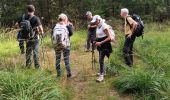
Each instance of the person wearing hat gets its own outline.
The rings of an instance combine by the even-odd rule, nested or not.
[[[98,82],[100,82],[104,80],[105,68],[104,62],[104,58],[107,57],[109,58],[111,53],[112,53],[111,40],[110,34],[109,27],[105,22],[106,21],[99,16],[100,15],[96,15],[92,18],[94,19],[90,22],[93,23],[97,26],[96,33],[96,39],[95,44],[97,47],[98,53],[99,51],[99,56],[100,70],[99,77],[95,80]]]
[[[63,37],[64,39],[64,40],[59,43],[56,43],[57,44],[57,45],[56,45],[53,43],[55,51],[56,59],[56,67],[55,65],[57,72],[57,77],[60,77],[61,75],[61,69],[60,65],[61,59],[61,54],[63,53],[65,65],[67,73],[67,77],[70,78],[72,76],[70,66],[70,36],[72,36],[72,29],[69,28],[73,27],[71,23],[68,20],[68,18],[66,14],[62,13],[58,16],[58,22],[54,27],[52,31],[52,41],[55,41],[55,38],[53,38],[58,36],[56,35],[65,36]],[[60,45],[58,45],[59,44],[62,42],[67,44],[63,45],[65,46],[63,47],[62,48],[63,44],[60,48]],[[58,42],[58,37],[57,40]]]
[[[35,68],[39,68],[40,67],[39,60],[39,34],[43,35],[44,33],[43,28],[41,23],[40,18],[35,15],[34,16],[35,8],[33,5],[28,5],[26,8],[27,13],[23,15],[17,23],[19,27],[20,26],[21,28],[21,23],[23,20],[27,20],[29,21],[32,28],[33,33],[34,33],[33,37],[26,40],[26,67],[29,68],[31,67],[32,61],[31,59],[32,55],[33,52],[33,55]]]
[[[86,50],[87,48],[86,52],[89,52],[90,50],[91,45],[95,39],[96,33],[96,24],[95,26],[92,22],[91,24],[91,20],[93,19],[92,13],[89,11],[86,12],[86,16],[88,23],[88,28],[87,41],[87,46]]]

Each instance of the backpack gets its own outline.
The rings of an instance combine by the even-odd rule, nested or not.
[[[135,14],[134,14],[131,16],[133,20],[137,22],[138,24],[134,32],[135,36],[139,37],[144,35],[144,24],[140,16]],[[127,22],[130,26],[131,28],[131,26],[127,19],[126,20]]]
[[[34,35],[33,29],[31,25],[30,20],[35,16],[31,16],[28,20],[25,19],[25,15],[23,15],[22,20],[20,23],[21,33],[21,37],[24,39],[29,39],[33,38],[35,34]]]
[[[115,33],[113,29],[110,25],[108,25],[109,27],[109,33],[111,40],[111,42],[115,42]]]
[[[115,33],[113,29],[110,25],[107,24],[107,25],[109,28],[108,29],[110,30],[108,30],[111,40],[111,42],[114,42],[115,40]],[[103,24],[99,27],[100,28],[101,28]],[[106,23],[105,22],[105,24],[106,24]]]
[[[67,28],[66,25],[56,24],[54,28],[53,29],[51,36],[52,36],[51,39],[52,37],[52,42],[53,46],[56,51],[60,51],[70,46],[69,33]]]

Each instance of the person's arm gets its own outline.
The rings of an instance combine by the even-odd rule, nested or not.
[[[137,22],[135,21],[130,17],[128,17],[127,20],[129,23],[130,24],[132,33],[127,36],[130,37],[133,35],[133,34],[137,26]]]
[[[17,22],[15,24],[15,28],[19,29],[20,27],[20,25],[19,25],[22,20],[22,17],[19,17]]]
[[[90,25],[90,28],[96,28],[98,26],[96,25]]]
[[[70,21],[67,26],[66,26],[68,30],[69,34],[69,38],[70,37],[73,35],[73,31],[74,27],[72,23]]]
[[[100,46],[102,44],[111,40],[110,34],[108,30],[110,30],[108,28],[104,30],[104,32],[107,36],[108,37],[104,40],[100,42],[96,42],[96,46]]]
[[[40,25],[39,24],[38,29],[41,35],[45,34],[44,33],[44,31],[42,25]]]
[[[44,35],[44,32],[43,27],[39,18],[37,16],[37,26],[39,34]]]

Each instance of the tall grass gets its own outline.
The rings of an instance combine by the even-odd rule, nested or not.
[[[0,98],[4,100],[60,100],[62,99],[62,95],[58,86],[52,76],[48,73],[44,71],[30,70],[19,69],[15,69],[12,71],[0,71]]]
[[[12,55],[14,55],[18,53],[18,45],[16,39],[17,38],[14,38],[16,34],[15,35],[15,31],[14,33],[12,32],[5,33],[1,28],[0,30],[0,40],[1,38],[0,47],[0,56],[1,54],[0,58],[8,57]]]
[[[137,38],[135,42],[134,49],[134,54],[135,60],[134,67],[132,68],[124,68],[122,71],[121,66],[122,64],[119,59],[123,59],[120,55],[120,53],[122,53],[121,49],[116,48],[114,52],[117,54],[112,54],[112,56],[110,60],[111,62],[111,68],[116,68],[113,70],[117,70],[119,71],[119,75],[116,80],[113,80],[113,86],[117,88],[119,92],[123,93],[127,93],[134,94],[139,99],[144,100],[142,99],[149,100],[166,100],[170,99],[170,95],[169,90],[170,92],[170,86],[169,82],[170,78],[169,79],[170,65],[170,40],[169,36],[170,29],[166,26],[168,25],[154,24],[153,24],[146,25],[144,39],[140,38]],[[113,72],[115,71],[110,70]]]

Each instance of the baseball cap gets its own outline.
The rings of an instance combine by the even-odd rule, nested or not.
[[[93,14],[89,11],[86,12],[86,17],[87,15],[91,15]]]
[[[102,20],[102,19],[99,15],[95,15],[92,20],[91,23],[97,22],[95,21],[97,20]]]

